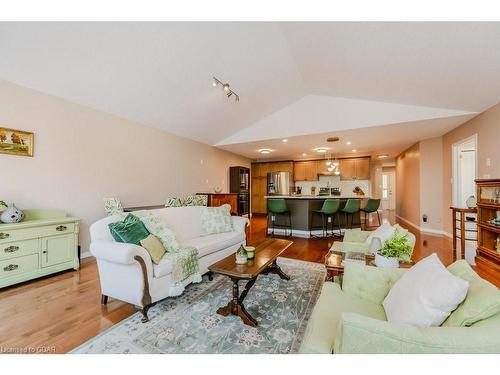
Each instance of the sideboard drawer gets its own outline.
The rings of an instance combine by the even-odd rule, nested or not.
[[[3,230],[0,226],[0,245],[10,242],[36,238],[55,235],[62,234],[71,233],[75,232],[75,223],[66,223],[60,224],[49,225],[32,228],[26,228],[7,230]]]
[[[0,261],[0,279],[14,276],[35,271],[39,269],[39,258],[38,254],[34,254]]]
[[[40,250],[40,239],[29,239],[31,240],[18,241],[6,243],[0,245],[0,259],[8,259],[21,256],[32,254],[38,254]]]

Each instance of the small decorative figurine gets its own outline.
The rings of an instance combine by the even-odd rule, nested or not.
[[[242,244],[235,255],[236,257],[236,264],[246,264],[247,262],[247,251],[246,251],[244,246]]]
[[[245,246],[245,249],[247,253],[247,259],[253,259],[255,255],[255,247],[251,246]]]
[[[12,203],[1,213],[0,217],[0,221],[4,223],[16,223],[22,221],[24,217],[24,215],[23,211],[19,209]]]

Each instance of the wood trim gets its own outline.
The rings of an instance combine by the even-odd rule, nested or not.
[[[143,275],[144,288],[142,300],[142,306],[143,308],[151,304],[153,302],[152,301],[149,290],[149,284],[147,272],[147,268],[144,260],[141,256],[137,255],[133,257],[139,264],[141,268]]]

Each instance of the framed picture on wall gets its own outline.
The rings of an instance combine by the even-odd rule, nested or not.
[[[33,148],[34,134],[31,132],[1,127],[0,128],[0,154],[8,154],[20,156],[26,156],[33,157]]]

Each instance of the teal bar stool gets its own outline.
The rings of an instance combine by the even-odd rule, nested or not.
[[[319,215],[322,220],[322,227],[323,237],[328,237],[328,219],[331,218],[332,220],[332,235],[334,235],[333,230],[334,232],[334,218],[337,218],[339,234],[341,236],[340,220],[339,216],[340,200],[336,199],[326,199],[323,204],[321,210],[312,210],[312,220],[314,217],[314,215]],[[318,237],[312,235],[311,230],[314,228],[310,227],[310,237]],[[312,224],[313,219],[310,223]]]
[[[348,199],[345,205],[341,210],[345,215],[345,223],[346,229],[348,226],[348,219],[350,216],[351,220],[349,228],[350,229],[352,229],[353,217],[354,214],[360,211],[360,199],[356,199],[352,198],[354,199]]]
[[[367,221],[370,213],[376,212],[377,214],[379,227],[381,224],[380,215],[378,211],[378,210],[380,206],[381,199],[375,199],[369,198],[366,204],[361,210],[365,215],[364,224],[365,228],[367,225]]]
[[[289,210],[285,199],[268,199],[267,202],[268,212],[268,216],[266,230],[266,237],[268,234],[269,218],[270,216],[272,232],[273,237],[275,228],[281,228],[285,229],[285,237],[292,237],[292,226],[291,211]],[[283,216],[287,218],[287,223],[281,224],[276,224],[276,218],[281,216],[282,218]],[[287,230],[290,230],[290,234],[287,236]]]

